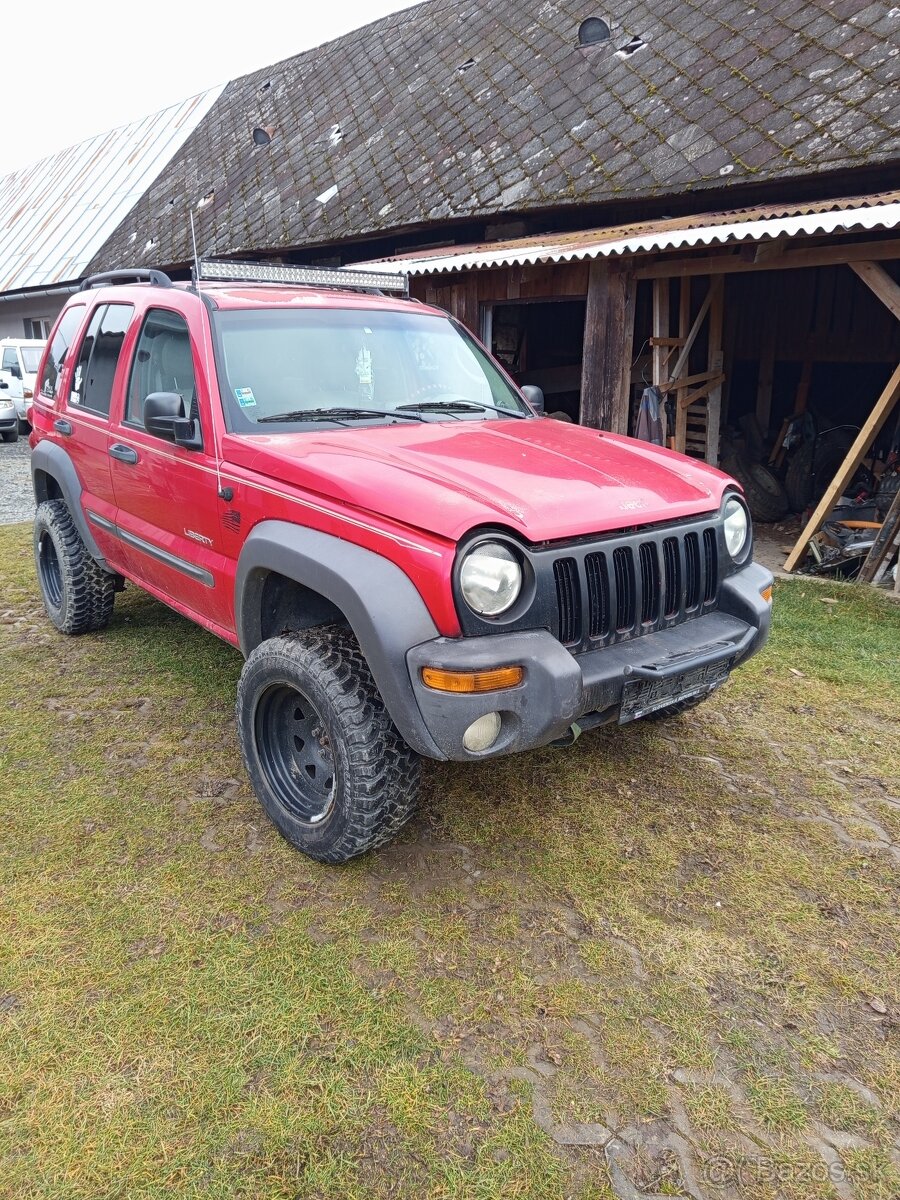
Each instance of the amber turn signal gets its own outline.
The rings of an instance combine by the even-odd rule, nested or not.
[[[524,669],[518,665],[475,672],[457,672],[428,667],[422,668],[422,678],[426,686],[436,690],[455,693],[485,693],[515,687],[521,683],[524,677]]]
[[[773,589],[771,585],[770,586],[762,590],[760,594],[764,601],[770,604],[772,603],[773,595]]]

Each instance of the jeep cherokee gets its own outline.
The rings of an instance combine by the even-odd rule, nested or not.
[[[102,629],[110,620],[116,593],[128,580],[240,649],[246,659],[237,690],[237,720],[243,758],[256,795],[283,836],[315,859],[337,863],[387,841],[412,814],[421,758],[475,760],[570,740],[592,726],[680,712],[706,698],[765,641],[769,626],[772,576],[753,561],[750,519],[738,484],[712,467],[642,442],[545,418],[538,390],[520,390],[476,340],[445,312],[409,299],[405,277],[209,261],[197,264],[191,283],[173,284],[161,271],[125,271],[92,277],[65,305],[43,355],[31,411],[37,572],[46,611],[59,632],[75,635]]]

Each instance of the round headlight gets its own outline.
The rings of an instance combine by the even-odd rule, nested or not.
[[[746,547],[750,532],[747,514],[745,507],[737,498],[733,497],[726,502],[724,509],[724,535],[727,548],[732,558],[738,559]]]
[[[523,579],[521,566],[512,550],[499,542],[484,542],[474,547],[465,557],[460,572],[460,585],[464,599],[471,609],[480,615],[493,616],[504,612],[512,606],[520,594]]]

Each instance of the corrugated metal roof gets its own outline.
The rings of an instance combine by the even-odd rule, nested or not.
[[[900,191],[790,207],[782,206],[744,209],[614,227],[438,249],[353,265],[384,271],[401,269],[412,275],[426,275],[527,264],[575,261],[600,257],[808,235],[891,229],[900,227]]]
[[[145,118],[94,137],[0,178],[0,293],[48,286],[78,279],[100,247],[160,173],[221,95],[221,85]]]

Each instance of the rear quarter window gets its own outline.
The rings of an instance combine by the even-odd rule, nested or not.
[[[53,337],[41,374],[38,390],[42,397],[51,400],[56,397],[59,375],[65,362],[66,355],[73,341],[83,319],[85,310],[83,305],[76,305],[66,310]]]

